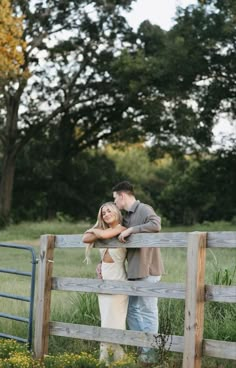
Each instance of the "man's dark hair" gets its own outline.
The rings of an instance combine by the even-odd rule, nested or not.
[[[128,181],[123,181],[117,184],[112,188],[112,192],[126,192],[127,194],[134,195],[134,189],[132,184]]]

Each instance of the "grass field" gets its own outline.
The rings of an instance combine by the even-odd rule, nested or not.
[[[94,325],[100,325],[98,305],[96,295],[92,294],[57,292],[53,292],[52,299],[51,320]],[[37,256],[39,253],[39,238],[41,234],[66,234],[81,233],[90,226],[87,222],[76,224],[56,222],[43,222],[41,223],[24,223],[10,226],[6,229],[0,232],[0,242],[4,242],[33,245]],[[204,337],[210,339],[236,341],[236,305],[223,303],[207,303],[205,309],[205,316]],[[54,261],[54,276],[87,277],[96,279],[95,268],[99,258],[98,250],[94,249],[92,253],[92,262],[88,266],[84,261],[84,249],[56,249]],[[227,272],[227,280],[231,280],[232,284],[236,284],[236,276],[234,272],[236,263],[236,249],[217,249],[213,251],[208,248],[207,253],[206,280],[207,284],[221,283]],[[161,280],[165,282],[185,282],[186,258],[186,249],[162,249],[166,273]],[[171,320],[171,333],[175,335],[183,335],[184,309],[184,301],[179,300],[159,299],[160,320]],[[27,271],[31,269],[30,257],[29,252],[0,248],[1,256],[1,268],[9,268]],[[0,273],[0,292],[11,293],[25,296],[29,294],[29,280],[24,277]],[[98,349],[98,343],[55,337],[50,337],[50,351],[57,352],[67,350],[72,351]],[[192,227],[164,228],[162,232],[175,231],[236,231],[236,227],[227,223],[221,222],[212,224],[198,225]],[[25,302],[14,301],[6,298],[1,298],[0,312],[26,316],[28,312]],[[20,336],[26,336],[27,331],[25,324],[0,318],[0,331]],[[231,368],[236,367],[236,362],[228,361],[219,361],[212,359],[204,358],[204,367],[218,367]],[[175,359],[181,361],[181,355],[176,354]]]

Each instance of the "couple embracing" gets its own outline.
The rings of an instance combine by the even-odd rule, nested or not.
[[[91,244],[98,239],[109,239],[117,236],[120,242],[125,243],[126,239],[129,235],[138,233],[157,232],[161,231],[161,219],[149,205],[142,203],[135,198],[133,185],[127,181],[123,181],[112,187],[114,202],[107,202],[100,207],[96,224],[84,233],[83,238],[83,242]],[[99,277],[105,280],[119,280],[146,281],[152,283],[158,282],[164,271],[160,252],[160,248],[125,248],[110,248],[100,249],[101,261],[97,268],[97,272]],[[126,322],[130,330],[140,331],[157,334],[158,328],[158,306],[156,297],[116,295],[107,295],[99,294],[98,298],[101,317],[101,327],[121,329],[126,329]],[[100,360],[104,360],[108,365],[109,357],[109,351],[112,350],[114,360],[119,360],[123,358],[124,352],[121,346],[117,344],[101,343],[100,350]],[[146,348],[142,348],[139,358],[141,362],[147,363],[151,361],[151,349]],[[126,258],[128,262],[128,268],[126,273],[125,264]],[[122,217],[121,210],[125,212],[124,217]]]

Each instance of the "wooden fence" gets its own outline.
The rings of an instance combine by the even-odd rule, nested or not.
[[[60,336],[105,342],[110,342],[143,347],[153,347],[156,341],[155,335],[136,331],[108,329],[92,326],[50,321],[50,303],[52,290],[117,294],[153,296],[165,298],[185,299],[185,315],[184,336],[172,336],[170,351],[183,353],[183,368],[197,368],[201,367],[202,356],[215,357],[236,360],[236,342],[231,342],[203,339],[204,309],[204,303],[208,301],[232,303],[236,303],[236,286],[204,285],[206,248],[236,248],[236,232],[198,232],[188,233],[180,232],[178,233],[136,234],[131,236],[124,246],[115,239],[96,242],[96,247],[119,247],[123,246],[132,248],[147,247],[187,247],[187,265],[186,284],[160,282],[154,285],[146,282],[124,281],[105,281],[97,279],[91,279],[64,277],[52,277],[54,253],[54,248],[65,248],[84,247],[85,245],[82,241],[82,235],[41,235],[41,242],[39,262],[38,287],[38,293],[35,322],[35,357],[41,358],[48,353],[48,343],[49,335]]]

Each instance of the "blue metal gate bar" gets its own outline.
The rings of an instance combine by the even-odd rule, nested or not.
[[[21,317],[14,315],[2,313],[0,313],[0,317],[4,318],[18,321],[23,322],[29,323],[29,318]]]
[[[10,269],[0,269],[0,272],[4,273],[20,275],[28,277],[31,277],[30,294],[29,298],[23,296],[5,293],[0,293],[0,297],[2,297],[29,302],[29,318],[20,317],[8,314],[0,313],[0,317],[7,318],[19,321],[28,323],[28,337],[27,339],[2,333],[0,333],[0,337],[14,339],[20,342],[24,342],[28,343],[29,348],[31,351],[32,344],[32,340],[33,318],[33,311],[35,291],[35,282],[36,264],[38,263],[34,249],[30,246],[21,245],[5,243],[0,243],[0,247],[26,250],[31,253],[31,264],[32,262],[31,272],[24,272],[16,270]]]
[[[2,333],[0,333],[0,337],[4,338],[13,339],[19,341],[19,342],[28,343],[28,339],[21,338],[16,336],[11,335]]]
[[[0,267],[0,272],[5,273],[14,274],[18,275],[27,276],[31,277],[32,275],[32,273],[30,272],[23,272],[12,269],[1,269]]]
[[[31,301],[31,298],[29,297],[25,297],[14,294],[2,293],[1,292],[0,296],[3,297],[17,300],[29,302]]]

